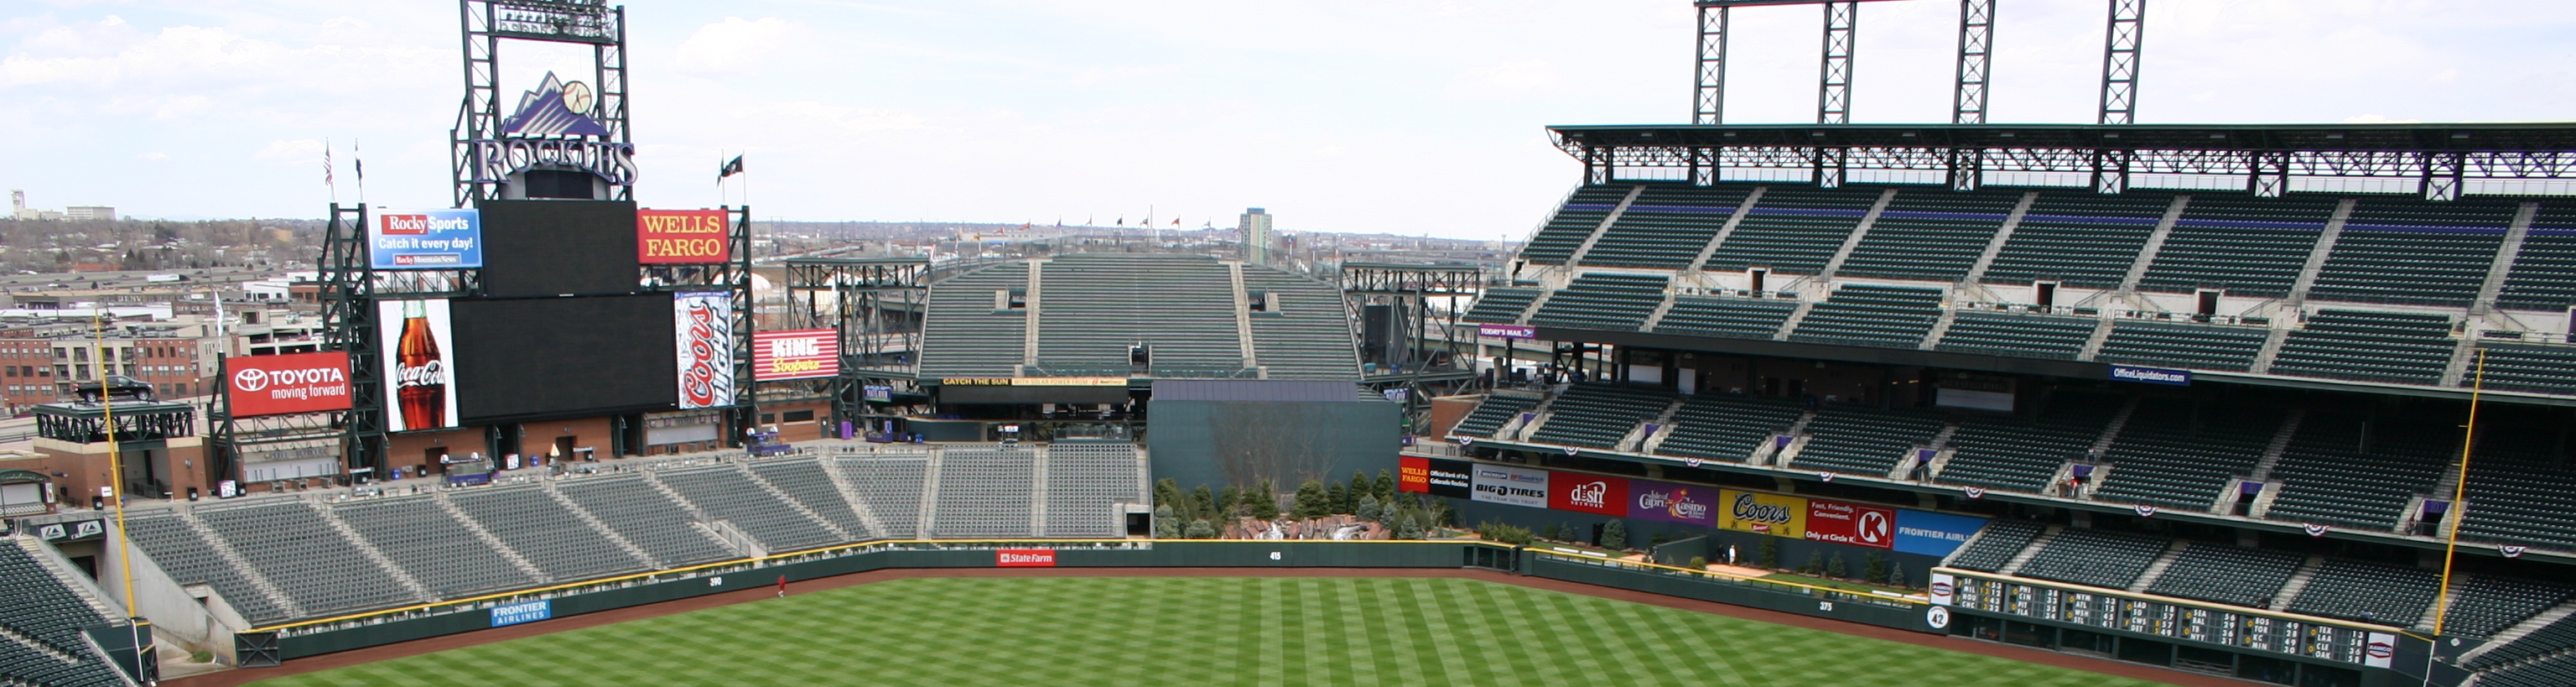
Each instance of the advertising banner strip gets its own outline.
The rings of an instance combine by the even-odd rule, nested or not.
[[[1720,491],[1717,487],[1699,485],[1686,485],[1644,480],[1629,480],[1628,517],[1663,522],[1709,527],[1717,526],[1717,507]]]
[[[1535,327],[1523,325],[1479,324],[1478,329],[1479,336],[1485,337],[1519,339],[1530,339],[1535,338]]]
[[[381,363],[385,377],[383,387],[390,396],[386,410],[386,430],[397,432],[458,427],[457,391],[453,382],[457,377],[452,355],[448,350],[454,340],[448,299],[377,301]]]
[[[1056,551],[1051,549],[997,549],[996,554],[996,567],[1056,567]]]
[[[1987,523],[1987,518],[1904,509],[1900,509],[1897,515],[1894,551],[1905,553],[1939,557],[1946,557],[1964,543]]]
[[[348,353],[342,351],[321,352],[278,355],[230,357],[225,359],[228,381],[226,392],[231,417],[241,417],[346,410],[351,408]]]
[[[490,627],[499,627],[551,619],[551,600],[540,600],[529,602],[491,607],[490,612]]]
[[[444,209],[410,210],[378,209],[371,214],[366,228],[370,265],[377,270],[449,270],[482,268],[483,262],[479,211],[474,209]]]
[[[839,353],[837,331],[829,328],[754,333],[754,379],[760,381],[830,377],[838,374]]]
[[[1896,511],[1892,508],[1852,504],[1809,498],[1804,538],[1809,540],[1890,550],[1894,546]]]
[[[1552,509],[1621,517],[1629,515],[1628,497],[1632,481],[1623,477],[1593,475],[1577,473],[1555,473],[1548,478],[1551,487],[1547,506]]]
[[[1809,510],[1807,500],[1801,497],[1722,489],[1719,496],[1724,508],[1719,512],[1719,528],[1766,534],[1795,539],[1805,539]]]
[[[1549,500],[1549,471],[1487,464],[1473,464],[1472,469],[1472,501],[1498,503],[1547,509]]]
[[[721,209],[699,210],[664,210],[638,209],[637,213],[638,263],[643,264],[711,264],[727,262],[730,258],[727,211]]]
[[[2179,386],[2189,386],[2191,382],[2191,371],[2115,365],[2109,368],[2109,378],[2116,380]]]
[[[685,292],[674,295],[675,360],[678,373],[678,404],[681,409],[701,409],[733,406],[736,398],[735,353],[732,294],[728,292]]]

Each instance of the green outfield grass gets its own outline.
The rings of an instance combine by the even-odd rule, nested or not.
[[[528,638],[263,681],[264,686],[371,685],[1602,685],[2126,687],[2159,684],[1971,654],[1675,609],[1472,580],[1380,578],[1181,578],[956,578],[889,581]]]

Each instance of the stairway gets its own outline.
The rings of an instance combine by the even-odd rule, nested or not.
[[[2176,195],[2124,277],[2119,290],[2124,293],[2133,292],[2169,238],[2180,216],[2188,205],[2191,195]]]
[[[513,548],[500,540],[450,501],[446,493],[440,492],[430,499],[462,529],[471,533],[496,553],[533,579],[543,583],[551,583],[556,581],[552,576],[536,566]],[[595,529],[601,529],[596,519],[587,519]],[[576,508],[572,511],[587,518],[587,514]]]
[[[670,567],[667,562],[658,560],[639,546],[627,539],[585,508],[558,492],[554,483],[548,482],[545,492],[604,538],[652,568],[663,569]]]
[[[221,536],[217,534],[202,520],[196,517],[189,508],[174,509],[173,513],[206,543],[209,550],[237,570],[254,589],[270,598],[287,617],[304,617],[309,613],[298,603],[283,592],[281,588],[250,564],[244,556]]]
[[[922,492],[914,530],[916,539],[929,539],[934,531],[936,507],[940,494],[941,474],[944,462],[944,448],[932,447],[925,462]]]
[[[2290,328],[2282,326],[2283,322],[2277,321],[2267,334],[2267,338],[2249,371],[2256,374],[2268,374],[2286,340]]]
[[[2096,455],[2104,453],[2114,444],[2141,401],[2138,397],[2132,396],[2106,425],[2103,432],[2089,448],[2089,452]]]
[[[1042,258],[1028,261],[1026,280],[1024,287],[1023,338],[1023,369],[1038,366],[1040,357],[1040,332],[1042,320],[1042,271],[1048,260]]]
[[[1614,450],[1638,453],[1649,453],[1651,446],[1659,445],[1662,439],[1670,435],[1672,419],[1684,402],[1684,398],[1676,397],[1665,406],[1656,416],[1634,428],[1614,446]],[[1649,426],[1656,428],[1652,434],[1646,433]]]
[[[2325,562],[2325,558],[2318,556],[2309,556],[2275,596],[2274,609],[2285,609],[2291,607],[2297,597],[2313,580],[2316,574]]]
[[[2169,569],[2187,547],[2187,541],[2175,540],[2155,559],[2126,590],[2133,592],[2143,592],[2151,587],[2156,580]]]
[[[757,486],[766,491],[774,498],[776,503],[783,505],[820,525],[837,536],[839,541],[855,541],[865,538],[851,534],[838,523],[833,522],[810,509],[758,474],[737,464],[737,470],[746,481]]]
[[[888,536],[888,531],[877,517],[871,506],[843,472],[841,464],[835,457],[820,458],[826,475],[869,532],[869,538],[880,538]]]
[[[1975,262],[1959,283],[1963,285],[1975,285],[1980,283],[1983,277],[2008,241],[2039,195],[2039,191],[2029,191],[2024,193]]]
[[[1051,478],[1048,452],[1042,446],[1032,451],[1031,478],[1032,485],[1029,531],[1033,533],[1044,533],[1046,529],[1048,508],[1048,491]]]
[[[1566,259],[1565,266],[1569,271],[1577,269],[1582,259],[1592,250],[1606,230],[1612,226],[1636,200],[1641,195],[1644,185],[1633,185],[1627,194],[1596,226],[1587,236],[1586,240],[1575,249]]]
[[[1785,341],[1811,311],[1817,300],[1807,299],[1802,299],[1797,307],[1783,322],[1779,330],[1775,332],[1771,338],[1776,341]],[[1824,295],[1820,294],[1820,298]]]
[[[1703,247],[1685,270],[1690,271],[1699,271],[1737,228],[1768,189],[1767,185],[1754,188],[1732,213],[1719,230]]]
[[[308,501],[304,504],[323,522],[341,535],[349,544],[349,548],[376,565],[388,577],[412,593],[414,598],[423,601],[438,600],[438,596],[368,541],[353,527],[337,516],[333,510],[320,504]]]
[[[2108,337],[2112,334],[2115,320],[2106,314],[2098,321],[2094,330],[2089,336],[2084,346],[2078,355],[2078,360],[2093,361],[2100,352]]]
[[[2294,282],[2289,303],[2303,305],[2316,279],[2334,248],[2351,213],[2358,201],[2350,197],[2340,201],[2331,215],[2301,272]]]
[[[66,582],[66,586],[79,598],[102,617],[109,618],[125,617],[125,613],[108,605],[104,590],[97,587],[97,581],[77,568],[57,550],[35,538],[21,535],[10,537],[14,544],[24,550],[33,559],[52,570],[53,574]]]
[[[1816,276],[1816,281],[1829,282],[1865,237],[1868,232],[1897,194],[1898,189],[1890,188],[1884,191],[1866,214],[1862,217],[1837,251]]]
[[[1243,369],[1260,369],[1253,338],[1250,314],[1250,298],[1244,279],[1244,264],[1237,262],[1225,263],[1229,278],[1237,342]]]
[[[1997,574],[2012,575],[2025,565],[2056,536],[2066,527],[2052,525],[1996,570]]]
[[[1933,326],[1924,338],[1918,345],[1918,350],[1934,350],[1956,321],[1957,308],[1943,307]]]
[[[2303,422],[2307,410],[2298,408],[2291,408],[2252,471],[2247,478],[2251,481],[2266,481],[2279,463]]]

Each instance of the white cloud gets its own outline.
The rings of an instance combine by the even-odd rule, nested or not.
[[[1444,98],[1456,101],[1516,101],[1546,96],[1557,90],[1562,84],[1560,72],[1547,60],[1522,60],[1477,67],[1466,71],[1453,78],[1443,93]]]
[[[737,17],[727,17],[723,21],[703,26],[677,47],[675,66],[684,71],[702,74],[720,74],[739,72],[760,66],[777,56],[801,49],[813,33],[809,27],[775,17],[747,20]]]
[[[252,154],[253,159],[267,162],[280,163],[319,161],[324,152],[325,142],[318,139],[273,140],[258,151]]]

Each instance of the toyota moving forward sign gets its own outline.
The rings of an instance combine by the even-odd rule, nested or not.
[[[344,410],[351,408],[348,356],[346,352],[331,351],[280,355],[232,357],[225,360],[228,370],[227,398],[231,417],[242,417]]]

